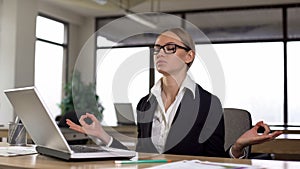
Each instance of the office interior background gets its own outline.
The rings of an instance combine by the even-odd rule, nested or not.
[[[223,106],[248,110],[252,116],[253,123],[262,120],[273,126],[300,126],[300,118],[298,114],[300,110],[300,80],[299,76],[300,50],[300,0],[227,0],[223,1],[211,0],[106,0],[0,0],[0,90],[36,85],[55,119],[61,112],[58,106],[64,96],[64,87],[71,77],[82,48],[86,50],[91,57],[86,57],[85,64],[93,69],[81,69],[82,77],[92,81],[96,84],[96,90],[104,109],[104,125],[116,125],[116,118],[113,106],[113,102],[132,102],[134,109],[139,99],[147,94],[152,85],[159,79],[160,75],[150,69],[137,72],[128,85],[128,99],[113,100],[112,95],[112,79],[120,66],[133,55],[141,55],[141,64],[151,66],[151,44],[144,39],[130,39],[116,46],[103,45],[98,42],[114,35],[103,35],[94,33],[103,26],[120,18],[131,19],[125,15],[135,12],[160,12],[175,15],[192,23],[205,33],[214,48],[223,69],[225,81],[225,97],[222,102]],[[190,70],[194,78],[202,87],[215,94],[211,82],[211,78],[202,62],[197,58]],[[0,96],[0,124],[6,124],[14,118],[13,109],[2,91]],[[99,53],[109,48],[110,50],[104,60],[99,61]],[[207,44],[202,44],[196,40],[196,48],[200,49]],[[117,27],[115,32],[123,32],[122,27]],[[86,41],[95,41],[87,45]]]

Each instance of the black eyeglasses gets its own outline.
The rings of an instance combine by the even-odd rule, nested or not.
[[[185,50],[186,51],[190,51],[191,49],[187,47],[185,47],[175,44],[171,43],[173,44],[168,43],[170,44],[166,44],[162,46],[160,45],[154,45],[153,50],[154,48],[154,55],[157,55],[159,53],[161,49],[163,49],[165,54],[172,54],[176,53],[177,48],[180,48]]]

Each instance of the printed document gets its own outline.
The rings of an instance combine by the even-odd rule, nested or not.
[[[205,161],[195,160],[182,160],[184,161],[173,162],[157,166],[148,168],[149,169],[192,169],[190,168],[197,169],[259,169],[259,167],[255,166],[248,165],[242,164],[224,163],[209,162]]]

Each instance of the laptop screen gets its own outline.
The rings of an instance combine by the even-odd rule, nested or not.
[[[58,150],[71,151],[64,137],[51,114],[45,103],[42,99],[39,93],[35,87],[26,87],[24,88],[12,89],[4,91],[13,106],[16,113],[21,119],[27,131],[30,135],[35,144],[40,146],[47,147]]]
[[[135,121],[134,114],[133,110],[132,105],[131,103],[114,103],[114,106],[117,118],[117,123],[121,125],[135,125]]]

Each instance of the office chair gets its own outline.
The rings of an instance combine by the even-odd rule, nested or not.
[[[224,113],[225,133],[225,142],[224,146],[225,150],[228,150],[232,144],[236,143],[235,142],[241,135],[252,127],[252,123],[251,114],[247,111],[242,109],[230,108],[224,108]],[[246,150],[248,156],[251,152],[251,146],[247,146],[245,150]]]
[[[229,149],[231,145],[235,143],[235,142],[241,135],[252,127],[252,121],[251,114],[246,110],[234,108],[224,108],[224,113],[225,133],[225,140],[224,149],[227,150]],[[267,160],[274,159],[274,155],[269,153],[251,153],[251,146],[249,146],[245,149],[247,153],[247,158],[256,159],[263,159]]]

